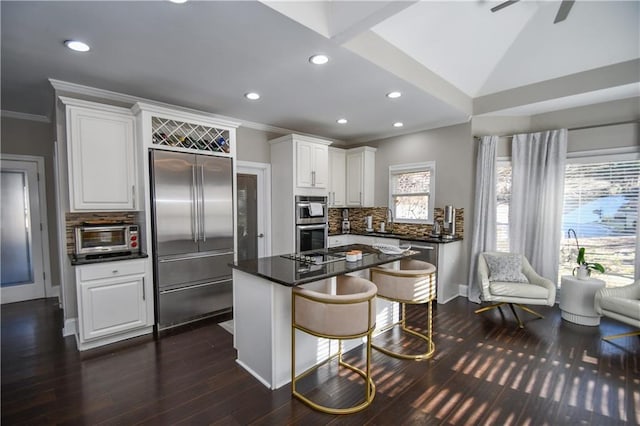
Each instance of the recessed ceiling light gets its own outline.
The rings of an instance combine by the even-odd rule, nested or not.
[[[187,0],[168,0],[171,1],[173,3],[178,4],[182,4],[187,2]]]
[[[85,43],[80,41],[74,40],[67,40],[64,42],[66,46],[72,50],[80,52],[86,52],[90,50],[90,47]]]
[[[250,92],[245,94],[245,97],[250,100],[256,100],[260,99],[260,95],[258,93],[252,92]]]
[[[337,120],[337,123],[341,124],[345,124],[349,121],[348,120],[344,118],[341,118]]]
[[[312,63],[318,65],[326,64],[329,60],[329,59],[326,55],[322,54],[317,54],[310,57],[309,60]]]
[[[392,126],[397,127],[403,127],[403,123],[401,122],[396,122],[392,124],[394,125]]]
[[[389,98],[393,99],[398,98],[402,96],[402,93],[398,91],[393,91],[389,93],[388,92],[386,96]]]

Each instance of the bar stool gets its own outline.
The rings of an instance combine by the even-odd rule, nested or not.
[[[362,278],[344,275],[337,277],[336,294],[331,294],[331,291],[321,292],[302,287],[294,287],[292,291],[292,315],[291,352],[292,395],[311,407],[322,412],[332,414],[351,414],[362,410],[370,405],[375,395],[375,387],[371,375],[371,334],[375,327],[375,305],[376,287],[371,281]],[[312,401],[297,391],[296,382],[335,357],[338,357],[338,365],[353,371],[365,379],[364,402],[348,408],[336,408],[324,406]],[[297,376],[295,371],[296,361],[296,329],[317,337],[339,340],[337,353],[324,362],[311,368]],[[364,371],[343,361],[342,356],[342,339],[351,339],[367,336],[366,349],[366,367]]]
[[[372,343],[373,348],[393,357],[404,359],[421,360],[430,358],[435,353],[435,346],[432,339],[432,303],[436,295],[434,274],[436,270],[435,266],[429,263],[413,259],[402,259],[399,270],[378,267],[370,269],[371,279],[378,288],[378,296],[387,300],[400,303],[402,307],[401,317],[399,321],[393,323],[381,329],[379,334],[385,333],[400,323],[402,331],[424,340],[427,345],[427,351],[419,354],[408,354],[396,352]],[[405,304],[427,304],[427,334],[422,334],[406,327]]]

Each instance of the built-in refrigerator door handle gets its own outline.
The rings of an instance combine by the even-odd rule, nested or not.
[[[191,218],[192,232],[192,236],[195,244],[197,243],[199,234],[198,223],[198,203],[196,193],[196,176],[195,167],[197,166],[191,165],[192,173],[192,213]]]
[[[200,185],[200,194],[201,212],[200,225],[202,236],[203,242],[206,242],[206,237],[205,214],[205,205],[204,198],[205,200],[204,185],[204,165],[200,165],[200,178],[201,176]]]

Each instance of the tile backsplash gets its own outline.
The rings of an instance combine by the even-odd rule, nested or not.
[[[118,223],[131,224],[135,224],[139,223],[139,212],[86,212],[78,213],[66,212],[65,216],[66,226],[66,240],[67,254],[73,254],[75,251],[75,237],[74,235],[75,227],[84,223],[97,224],[105,224],[103,225]]]
[[[380,222],[386,221],[388,209],[385,207],[373,207],[371,208],[348,208],[350,225],[352,232],[366,232],[365,217],[371,215],[373,218],[373,225],[375,230],[379,230]],[[414,237],[424,237],[431,235],[432,225],[428,224],[395,223],[391,226],[388,222],[386,230],[398,234]],[[329,208],[329,234],[337,234],[341,232],[342,212],[343,208]],[[456,208],[456,237],[464,238],[464,208]],[[444,208],[434,208],[434,217],[442,225],[444,214]]]

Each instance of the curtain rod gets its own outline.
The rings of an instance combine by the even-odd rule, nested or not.
[[[631,120],[627,121],[595,125],[584,126],[572,128],[568,128],[567,130],[570,131],[583,130],[587,129],[605,127],[618,125],[634,123],[638,124],[640,121],[638,120]],[[499,138],[514,138],[515,134],[509,135],[498,135]],[[479,139],[481,136],[475,136],[473,137]]]

